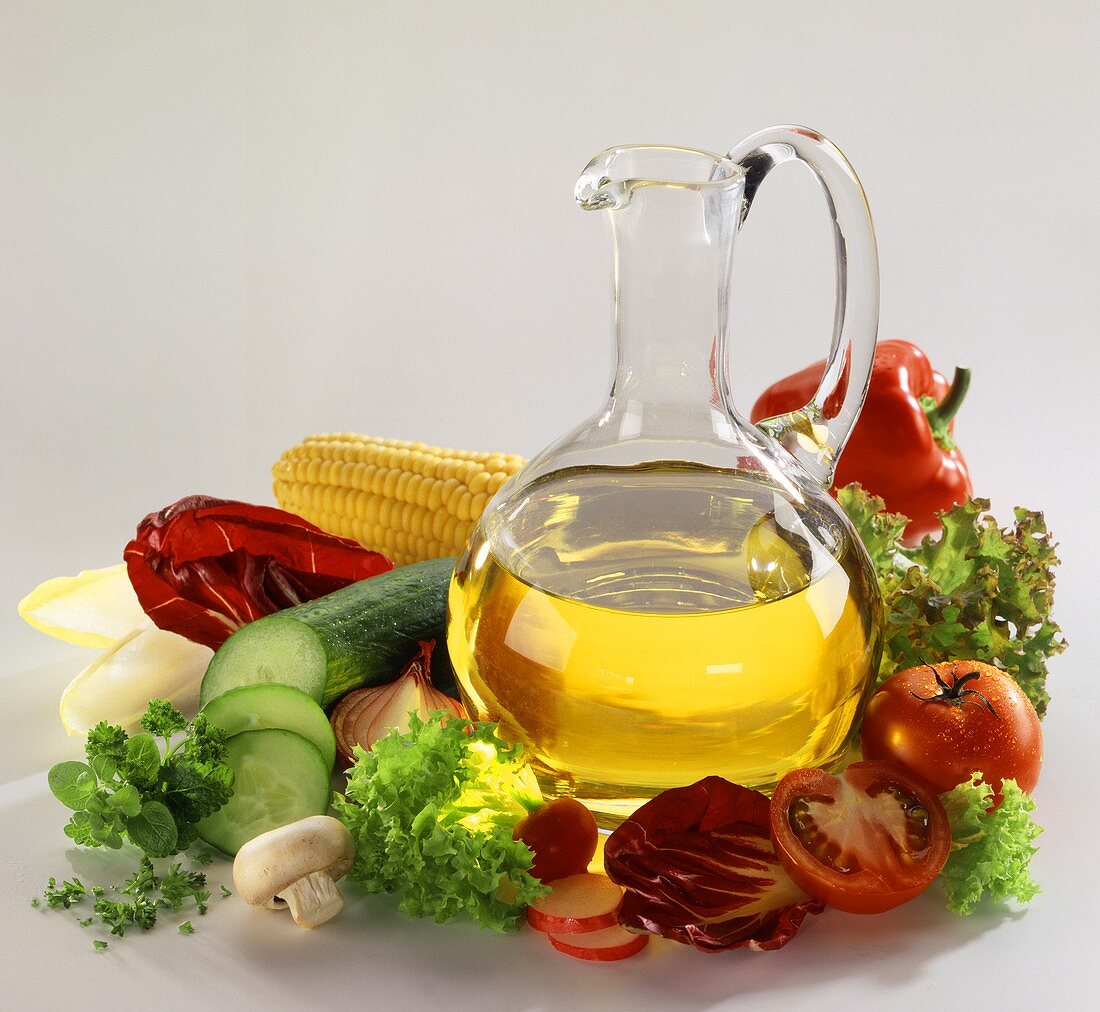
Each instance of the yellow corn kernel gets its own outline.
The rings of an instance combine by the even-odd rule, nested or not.
[[[519,456],[436,447],[422,443],[349,434],[322,434],[309,437],[285,452],[272,468],[275,496],[280,507],[304,517],[326,531],[355,540],[390,557],[396,565],[460,554],[471,531],[493,495],[526,462]]]

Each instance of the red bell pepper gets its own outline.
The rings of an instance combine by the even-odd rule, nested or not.
[[[952,438],[953,420],[969,386],[970,370],[958,367],[950,384],[932,366],[922,349],[907,341],[893,340],[877,344],[868,394],[862,410],[836,470],[834,488],[858,481],[869,492],[882,497],[888,509],[911,518],[904,535],[907,543],[915,543],[926,534],[939,532],[940,525],[934,514],[966,500],[973,492],[967,465]],[[770,386],[757,400],[750,415],[753,422],[800,408],[810,400],[823,375],[825,364],[823,360]]]

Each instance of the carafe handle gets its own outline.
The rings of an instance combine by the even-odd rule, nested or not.
[[[803,408],[760,421],[758,427],[776,439],[811,475],[827,487],[831,484],[836,464],[857,419],[869,385],[877,335],[879,308],[879,285],[877,247],[870,212],[862,186],[847,159],[833,143],[814,130],[798,126],[777,126],[758,132],[731,149],[727,157],[741,164],[746,176],[741,222],[742,226],[761,183],[772,167],[794,159],[808,165],[822,185],[834,226],[836,258],[836,297],[832,341],[824,373],[815,395]]]

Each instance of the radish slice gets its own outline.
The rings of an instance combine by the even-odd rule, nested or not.
[[[591,961],[615,961],[635,955],[645,947],[649,939],[648,934],[635,934],[620,926],[616,925],[601,930],[578,934],[569,934],[561,936],[553,934],[548,935],[549,941],[554,948],[576,958]]]
[[[622,888],[605,876],[586,872],[549,882],[551,893],[527,906],[527,922],[537,930],[558,935],[592,932],[616,925],[618,911],[622,898]]]

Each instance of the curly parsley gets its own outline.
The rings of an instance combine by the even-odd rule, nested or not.
[[[112,897],[104,887],[94,886],[89,891],[77,877],[60,884],[51,876],[43,895],[47,907],[68,909],[91,899],[93,904],[93,916],[77,920],[82,928],[97,922],[113,935],[123,937],[131,927],[147,931],[156,925],[159,911],[166,909],[174,913],[181,911],[189,900],[200,917],[206,914],[210,897],[205,873],[184,870],[181,863],[173,863],[159,876],[149,857],[143,857],[137,870],[119,887],[112,887]],[[190,920],[179,925],[182,933],[193,933]],[[94,944],[98,950],[107,945],[98,939]],[[36,897],[31,906],[40,906]]]

